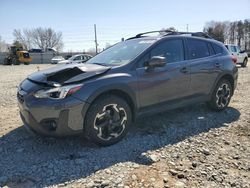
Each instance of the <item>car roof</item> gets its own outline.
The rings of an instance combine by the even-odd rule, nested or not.
[[[206,41],[215,43],[219,45],[223,45],[224,47],[224,44],[223,43],[212,38],[205,38],[197,36],[191,36],[183,34],[179,34],[181,35],[172,35],[156,36],[143,36],[139,38],[133,38],[133,37],[127,40],[140,40],[138,41],[145,40],[155,40],[155,42],[163,39],[170,38],[188,38],[193,39],[204,40]]]
[[[182,32],[170,30],[159,30],[155,31],[152,31],[141,33],[138,34],[133,37],[132,37],[126,40],[139,39],[144,40],[149,39],[158,41],[159,40],[166,38],[188,38],[205,40],[205,41],[217,43],[219,45],[224,45],[223,43],[214,39],[206,33],[202,32]],[[157,33],[160,35],[156,36],[148,36],[148,34],[152,34],[153,33]]]

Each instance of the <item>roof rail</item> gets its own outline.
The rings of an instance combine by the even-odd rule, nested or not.
[[[168,33],[165,35],[163,36],[174,35],[183,35],[192,36],[204,38],[213,39],[213,38],[206,33],[202,32],[171,32],[173,33]]]
[[[154,33],[160,33],[158,34],[165,32],[165,33],[169,33],[169,34],[175,31],[169,30],[154,30],[156,31],[151,31],[137,34],[136,36],[126,39],[129,40],[137,38],[146,37],[142,35],[144,35]]]
[[[170,30],[158,30],[154,31],[151,31],[137,34],[136,36],[126,39],[129,40],[137,38],[146,37],[142,35],[144,35],[154,33],[167,33],[162,36],[176,35],[183,35],[192,36],[204,38],[213,39],[213,38],[206,33],[202,32],[181,32]]]

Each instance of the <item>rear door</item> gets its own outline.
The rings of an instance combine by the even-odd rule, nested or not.
[[[185,61],[184,52],[183,39],[167,39],[156,46],[142,58],[138,64],[139,65],[136,71],[137,72],[139,93],[140,103],[141,107],[144,107],[157,104],[179,98],[185,97],[189,88],[190,76],[187,66],[187,62]],[[166,58],[166,65],[163,67],[158,67],[153,69],[149,71],[144,65],[145,62],[150,60],[154,56],[161,56]]]
[[[213,47],[211,43],[201,39],[196,39],[188,38],[187,41],[188,55],[189,59],[188,63],[190,66],[191,81],[190,84],[190,95],[197,96],[203,96],[208,95],[215,82],[217,77],[219,74],[222,64],[219,60],[218,57],[219,59],[220,54],[216,54]]]

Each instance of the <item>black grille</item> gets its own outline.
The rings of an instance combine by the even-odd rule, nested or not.
[[[21,93],[20,95],[20,92],[17,93],[17,98],[19,102],[23,103],[24,101],[24,97]]]

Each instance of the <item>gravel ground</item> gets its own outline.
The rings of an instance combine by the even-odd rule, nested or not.
[[[37,65],[21,66],[0,66],[0,153],[0,187],[122,187],[176,187],[180,188],[189,187],[250,187],[250,68],[239,68],[239,79],[237,89],[228,109],[220,113],[212,112],[203,104],[192,106],[170,111],[142,119],[137,121],[126,138],[118,144],[108,147],[98,147],[80,137],[56,139],[30,135],[25,129],[19,117],[16,99],[16,87],[27,75],[38,70]],[[52,65],[39,65],[40,70]]]

